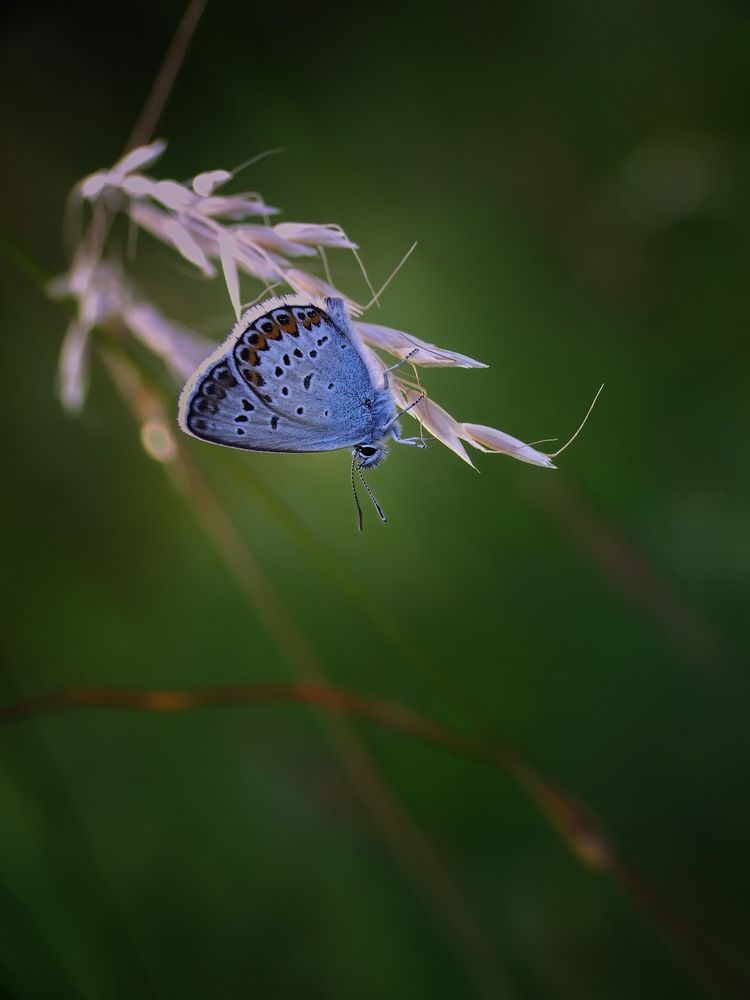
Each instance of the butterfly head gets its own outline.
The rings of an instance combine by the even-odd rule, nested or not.
[[[384,441],[377,444],[373,443],[361,444],[355,446],[352,452],[354,458],[359,468],[365,470],[374,468],[381,464],[386,457],[388,452],[387,446]]]

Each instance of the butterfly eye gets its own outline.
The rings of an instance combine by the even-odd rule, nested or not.
[[[362,446],[359,450],[361,455],[366,457],[370,457],[375,454],[377,449],[373,447],[369,446]]]

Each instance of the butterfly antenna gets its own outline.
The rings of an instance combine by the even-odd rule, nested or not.
[[[388,278],[365,307],[363,312],[368,310],[376,301],[379,305],[379,298],[409,258],[417,246],[417,241],[415,241]]]
[[[569,440],[563,446],[553,453],[548,456],[553,459],[558,456],[571,445],[583,429],[591,414],[604,387],[604,383],[602,383],[590,405],[587,412],[578,428]]]
[[[369,497],[379,516],[384,523],[388,521],[381,507],[365,479],[361,469],[361,464],[356,467],[363,486]]]
[[[357,512],[358,526],[360,533],[363,529],[363,518],[361,506],[358,497],[356,488],[355,473],[356,456],[353,455],[351,469],[351,482],[354,499]]]
[[[425,394],[423,391],[418,397],[413,400],[410,404],[400,411],[399,410],[392,419],[383,429],[383,434],[386,434],[396,423],[403,416],[407,414],[425,398]]]

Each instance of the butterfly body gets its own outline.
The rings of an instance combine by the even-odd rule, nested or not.
[[[378,464],[386,454],[385,438],[398,437],[397,410],[385,376],[367,357],[350,323],[342,299],[287,296],[269,299],[247,311],[235,325],[226,341],[202,363],[183,389],[180,399],[178,421],[182,430],[201,439],[229,447],[265,452],[318,452],[346,448],[353,449],[364,469]]]

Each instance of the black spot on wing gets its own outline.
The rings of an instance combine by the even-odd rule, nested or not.
[[[234,389],[238,386],[238,381],[224,360],[221,360],[205,375],[198,385],[191,399],[186,416],[186,424],[188,429],[194,433],[201,435],[209,430],[209,422],[206,418],[214,417],[220,412],[223,401],[227,399],[228,391]]]

